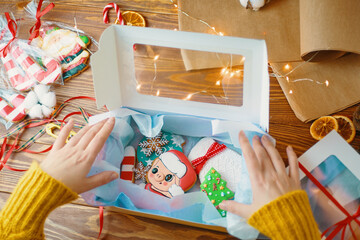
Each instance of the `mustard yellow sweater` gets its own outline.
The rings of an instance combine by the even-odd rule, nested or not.
[[[35,161],[30,168],[20,181],[0,213],[0,239],[14,240],[19,239],[44,239],[44,226],[45,220],[51,211],[60,206],[76,199],[78,195],[72,191],[62,183],[54,179],[42,170]],[[320,239],[320,235],[315,221],[312,215],[307,195],[304,191],[294,191],[279,198],[266,205],[252,215],[248,222],[254,227],[264,234],[273,239],[280,239],[293,240],[291,239],[307,240]]]

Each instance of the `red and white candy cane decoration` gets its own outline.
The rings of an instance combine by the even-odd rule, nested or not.
[[[61,75],[61,66],[59,62],[52,58],[47,56],[43,57],[43,63],[46,70],[45,70],[32,58],[26,53],[18,46],[11,47],[10,53],[5,56],[1,56],[1,59],[7,72],[11,84],[16,90],[23,91],[29,90],[33,86],[37,83],[50,84],[56,81]]]
[[[114,23],[117,23],[121,25],[124,25],[124,21],[121,14],[119,6],[115,3],[110,3],[106,5],[103,10],[103,19],[104,23],[109,23],[109,18],[108,14],[110,9],[114,8],[117,16],[117,21]]]
[[[135,149],[131,146],[129,146],[125,148],[124,154],[124,158],[121,165],[121,169],[120,178],[127,181],[134,182],[134,178],[135,176],[133,168],[135,167]]]
[[[24,103],[25,97],[19,94],[12,94],[8,100],[11,104],[12,106],[9,105],[7,101],[0,97],[0,116],[7,120],[7,121],[14,122],[18,122],[25,118],[26,116]]]

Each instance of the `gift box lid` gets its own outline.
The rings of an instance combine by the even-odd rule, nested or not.
[[[126,26],[112,25],[105,30],[101,36],[99,50],[91,56],[91,64],[96,98],[98,107],[106,106],[110,111],[120,107],[128,107],[151,114],[182,114],[217,119],[252,122],[267,130],[269,122],[269,81],[266,45],[264,40],[258,40],[208,34]],[[137,75],[134,55],[137,51],[134,46],[151,46],[190,51],[205,51],[211,53],[227,54],[231,56],[236,55],[243,56],[243,72],[241,82],[241,103],[237,105],[202,102],[176,98],[159,96],[159,91],[155,94],[144,94],[140,92],[138,83],[142,75]],[[159,56],[155,55],[154,62],[155,72],[154,80],[157,75],[155,62]],[[186,69],[186,63],[184,59],[184,64]],[[192,96],[192,93],[187,96]]]

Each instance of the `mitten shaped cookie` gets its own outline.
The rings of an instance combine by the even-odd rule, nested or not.
[[[205,175],[209,172],[211,168],[215,168],[226,182],[228,187],[235,192],[237,183],[240,181],[240,176],[242,165],[242,159],[241,155],[225,146],[218,143],[211,138],[203,138],[193,147],[188,156],[189,159],[196,170],[196,171],[199,176],[200,182],[203,183],[205,179]]]

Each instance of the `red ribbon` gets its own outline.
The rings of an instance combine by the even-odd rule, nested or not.
[[[0,53],[2,53],[5,58],[9,50],[9,45],[15,40],[17,31],[17,26],[16,22],[12,19],[11,18],[8,12],[5,12],[6,20],[7,18],[8,28],[13,37],[12,38],[6,45],[6,46],[1,49],[0,48]],[[1,37],[0,35],[0,40],[2,39],[5,32],[2,32]]]
[[[192,164],[195,168],[196,173],[199,174],[204,165],[208,160],[216,155],[227,148],[224,144],[220,144],[216,142],[214,142],[210,147],[205,155],[201,157],[197,158],[191,162]]]
[[[99,234],[97,239],[99,239],[101,235],[103,227],[103,212],[104,208],[103,206],[99,206],[99,223],[100,227]]]
[[[355,221],[360,227],[360,221],[356,218],[360,217],[360,204],[358,210],[352,215],[330,194],[327,190],[309,171],[299,162],[299,166],[300,168],[311,181],[323,192],[347,217],[344,219],[331,226],[324,231],[321,236],[323,237],[325,235],[330,231],[330,235],[325,239],[330,240],[331,240],[342,230],[341,239],[344,240],[346,229],[348,225],[350,229],[353,236],[356,240],[358,239],[355,233],[352,228],[351,223],[353,221]]]
[[[1,160],[0,161],[0,172],[4,167],[6,168],[13,171],[20,171],[18,172],[28,171],[26,170],[13,168],[7,165],[6,164],[11,155],[13,151],[17,146],[17,142],[19,135],[20,134],[18,134],[15,139],[13,144],[9,146],[11,146],[7,153],[5,155],[3,160]],[[0,159],[2,159],[3,154],[4,155],[6,148],[9,144],[6,144],[7,140],[5,137],[0,151]]]
[[[38,4],[36,15],[36,22],[34,26],[30,29],[29,34],[30,32],[29,42],[30,42],[35,38],[39,36],[39,30],[41,26],[41,22],[40,18],[50,11],[55,5],[54,3],[50,3],[43,11],[41,11],[41,7],[42,7],[43,0],[40,0]]]

